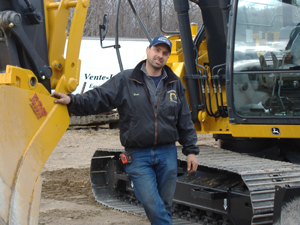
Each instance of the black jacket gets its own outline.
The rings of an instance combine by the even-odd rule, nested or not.
[[[134,69],[124,71],[116,75],[99,87],[86,92],[82,95],[74,95],[70,94],[71,102],[68,106],[69,112],[78,115],[87,115],[98,114],[102,112],[107,112],[117,107],[119,114],[120,140],[122,145],[126,148],[148,148],[161,145],[173,143],[177,140],[183,147],[183,154],[199,154],[199,148],[195,145],[197,141],[197,136],[191,119],[190,110],[185,95],[185,88],[181,81],[172,71],[168,66],[164,67],[168,76],[164,82],[164,86],[160,94],[156,111],[150,98],[141,67],[145,61],[141,61]]]

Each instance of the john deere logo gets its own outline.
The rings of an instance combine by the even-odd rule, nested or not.
[[[271,129],[271,133],[274,135],[280,135],[280,133],[281,133],[279,128],[277,127],[272,127]]]

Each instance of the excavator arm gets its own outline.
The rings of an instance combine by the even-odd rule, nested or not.
[[[63,0],[59,2],[52,0],[5,0],[0,2],[0,131],[0,224],[37,224],[38,220],[41,186],[39,175],[47,159],[68,127],[69,123],[69,116],[66,106],[54,104],[54,99],[49,96],[52,90],[67,93],[73,92],[79,83],[80,60],[78,59],[83,29],[88,8],[89,0],[81,0],[75,1]],[[69,33],[66,32],[69,17],[72,7],[74,11]],[[68,37],[67,48],[64,46]]]

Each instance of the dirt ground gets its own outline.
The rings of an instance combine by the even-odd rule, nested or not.
[[[99,224],[104,225],[130,225],[134,224],[145,225],[150,225],[148,219],[144,216],[133,215],[108,208],[96,202],[91,190],[89,178],[89,171],[90,161],[94,153],[97,148],[122,148],[119,139],[119,129],[109,129],[107,125],[103,125],[97,130],[91,128],[85,129],[69,129],[63,136],[44,166],[41,175],[43,181],[39,220],[39,225],[80,225],[84,224],[93,225]],[[202,135],[198,134],[198,144],[203,146],[203,144],[216,146],[218,144],[213,139],[211,134],[207,135]]]

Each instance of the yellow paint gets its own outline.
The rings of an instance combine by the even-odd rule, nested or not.
[[[47,18],[48,34],[49,62],[53,69],[53,75],[51,79],[51,88],[63,93],[69,93],[74,91],[79,84],[80,66],[81,62],[79,59],[79,54],[81,43],[83,28],[85,23],[85,19],[88,8],[89,1],[85,0],[73,1],[63,0],[59,3],[53,1],[55,0],[45,0],[46,5],[48,20]],[[66,38],[67,38],[66,31],[66,27],[70,11],[70,7],[74,7],[76,6],[69,33],[66,53],[66,57],[64,59]]]
[[[43,85],[39,83],[37,78],[32,71],[11,65],[7,65],[5,73],[0,73],[0,141],[0,219],[6,224],[16,224],[20,225],[37,224],[38,220],[41,188],[41,182],[39,175],[46,161],[68,127],[69,125],[69,114],[66,106],[54,104],[54,98],[49,97],[50,93]],[[54,2],[54,0],[44,0],[46,33],[48,47],[49,65],[52,67],[53,73],[51,80],[51,88],[64,93],[69,93],[75,90],[79,82],[80,62],[79,58],[79,53],[85,19],[89,3],[89,0],[81,0],[75,1],[63,0],[59,2]],[[68,39],[67,51],[65,55],[66,32],[66,28],[71,7],[76,6]],[[43,108],[47,113],[39,114]],[[35,102],[31,99],[35,95]]]
[[[260,138],[282,138],[295,138],[299,139],[300,137],[300,126],[298,125],[239,125],[235,124],[231,126],[232,134],[234,136],[239,137]],[[280,129],[280,135],[276,135],[272,134],[271,130],[274,126]]]
[[[229,118],[223,118],[221,117],[217,118],[209,116],[205,110],[200,110],[198,114],[199,122],[194,123],[195,128],[198,134],[199,133],[226,134],[231,135],[235,137],[264,138],[300,138],[300,126],[296,125],[251,125],[247,124],[243,125],[239,124],[229,123]],[[172,42],[172,51],[168,61],[167,65],[171,67],[174,72],[181,80],[187,88],[187,83],[184,78],[185,74],[185,69],[184,62],[181,45],[180,36],[173,36],[169,38]],[[211,101],[212,107],[212,111],[215,112],[217,111],[216,105],[216,101],[213,88],[211,84],[211,74],[208,57],[206,42],[204,39],[198,49],[198,59],[197,63],[203,66],[207,69],[208,76]],[[227,104],[227,99],[225,86],[223,83],[222,88],[222,92],[223,104],[226,108]],[[272,127],[278,127],[281,131],[281,135],[273,135],[271,132]],[[191,28],[193,35],[195,27],[192,24]],[[210,102],[206,93],[206,103]],[[186,95],[189,102],[189,94],[187,90]],[[221,100],[218,93],[218,101],[220,105]],[[205,72],[201,69],[202,73]],[[277,38],[276,34],[274,38]],[[198,71],[201,68],[197,68]],[[207,89],[206,85],[204,89]]]
[[[192,23],[191,26],[191,33],[193,38],[195,38],[195,36],[196,36],[198,31],[198,27],[196,23]]]
[[[32,71],[18,67],[7,65],[6,68],[6,73],[0,73],[0,86],[3,85],[7,85],[17,87],[24,89],[32,90],[39,93],[44,93],[42,94],[48,95],[50,94],[47,90],[42,84],[38,83],[38,81],[36,77],[32,72]]]
[[[46,95],[38,93],[37,95],[48,113],[47,115],[38,119],[30,105],[30,98],[36,93],[33,91],[11,86],[0,86],[1,105],[0,112],[0,137],[1,141],[0,150],[0,176],[4,183],[10,190],[10,198],[3,204],[10,206],[10,216],[7,220],[16,222],[16,224],[28,224],[26,223],[30,209],[30,204],[33,200],[34,192],[40,172],[51,153],[69,125],[69,117],[66,106],[58,105],[54,104],[54,99]]]

